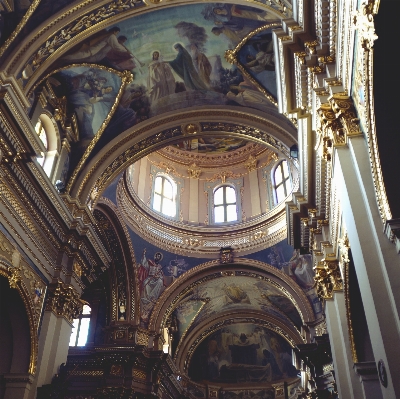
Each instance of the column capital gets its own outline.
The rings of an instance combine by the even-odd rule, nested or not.
[[[316,274],[314,278],[316,282],[317,288],[317,292],[319,297],[326,300],[333,298],[334,291],[341,291],[343,288],[343,282],[338,260],[334,259],[328,259],[324,258],[320,263],[319,261],[317,265],[314,269]]]

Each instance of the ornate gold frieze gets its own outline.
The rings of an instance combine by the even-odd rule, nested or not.
[[[257,159],[252,155],[250,155],[246,163],[245,162],[245,167],[247,168],[249,173],[257,169]]]
[[[168,218],[168,228],[165,227],[166,219],[149,208],[143,208],[135,192],[129,184],[121,180],[117,187],[117,199],[119,208],[126,222],[139,234],[147,240],[160,248],[183,255],[192,254],[198,254],[202,256],[214,256],[218,254],[221,247],[233,246],[236,253],[243,254],[261,248],[274,245],[286,236],[286,219],[284,203],[267,213],[253,219],[234,226],[226,226],[217,233],[210,231],[207,227],[201,226],[189,225],[180,221],[173,221]]]
[[[332,299],[335,291],[341,291],[343,288],[343,282],[338,260],[328,260],[324,259],[323,261],[319,262],[315,268],[315,278],[318,296],[322,299]]]
[[[221,118],[228,117],[242,118],[242,124],[227,123],[207,122],[202,123],[202,131],[220,132],[222,134],[226,134],[237,135],[237,137],[247,138],[266,144],[275,149],[289,158],[289,149],[266,131],[268,130],[275,131],[275,135],[280,135],[291,142],[293,139],[288,132],[266,119],[240,112],[222,111],[194,111],[184,115],[177,114],[160,121],[150,123],[147,127],[141,128],[125,136],[114,146],[105,153],[92,167],[85,175],[79,185],[77,196],[80,196],[90,178],[104,162],[110,156],[126,143],[144,133],[168,122],[178,121],[183,118],[206,117],[211,117],[216,116]],[[120,154],[105,168],[103,164],[103,172],[92,186],[91,192],[88,196],[92,207],[97,201],[101,192],[116,175],[122,171],[128,166],[149,153],[162,147],[166,139],[170,144],[172,138],[176,138],[176,142],[183,137],[181,126],[177,126],[145,138],[141,141],[133,145],[122,154]],[[265,126],[265,130],[261,130],[256,128],[245,125],[246,121],[251,122],[257,122],[261,123]]]
[[[79,295],[76,291],[71,285],[58,281],[58,282],[50,284],[48,288],[48,297],[46,305],[46,311],[52,311],[55,315],[64,317],[68,321],[72,323],[74,318],[78,317],[82,310],[83,304],[81,300],[79,299]]]

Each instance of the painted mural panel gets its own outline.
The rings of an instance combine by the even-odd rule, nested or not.
[[[251,309],[264,311],[286,323],[290,321],[299,329],[302,324],[301,317],[294,305],[281,291],[264,281],[244,276],[221,276],[197,286],[184,298],[180,304],[189,303],[180,308],[178,304],[174,311],[175,316],[182,333],[191,331],[194,327],[212,315],[222,311],[236,309]],[[136,234],[129,228],[132,242],[136,256],[136,264],[140,297],[141,326],[146,326],[155,304],[162,293],[170,284],[189,270],[210,260],[205,258],[185,257],[159,248],[149,243]],[[281,270],[290,276],[304,291],[311,303],[316,317],[321,316],[322,308],[312,281],[313,272],[310,255],[301,255],[284,241],[276,245],[246,257],[265,262]],[[115,201],[115,197],[110,194],[109,198]],[[197,316],[191,321],[193,315]]]
[[[276,333],[258,325],[241,323],[220,329],[209,336],[196,348],[189,365],[189,377],[194,381],[205,381],[227,383],[235,383],[258,382],[273,383],[284,379],[297,377],[298,372],[292,364],[292,350],[289,343]]]
[[[89,144],[99,131],[104,121],[107,117],[115,101],[122,82],[120,76],[105,69],[95,68],[87,66],[80,66],[61,70],[48,79],[57,97],[61,98],[65,96],[67,103],[67,110],[70,114],[74,113],[76,116],[79,132],[78,142],[73,145],[70,157],[67,158],[61,177],[65,186],[67,177],[77,165]]]
[[[292,302],[280,291],[265,281],[254,278],[239,276],[228,276],[226,277],[221,277],[198,286],[193,292],[192,297],[208,299],[206,303],[197,316],[189,328],[190,331],[208,318],[224,311],[260,310],[286,323],[290,320],[299,328],[302,324],[301,317]]]
[[[224,58],[225,51],[236,46],[249,32],[267,23],[279,21],[275,14],[248,6],[228,4],[210,3],[172,7],[150,13],[138,15],[97,33],[68,52],[60,61],[64,65],[72,63],[96,63],[119,70],[130,70],[135,74],[134,82],[128,86],[118,109],[96,150],[124,130],[154,116],[179,109],[204,105],[240,105],[263,109],[272,103],[248,81],[245,85],[242,75],[236,66],[228,63]],[[276,94],[276,84],[271,81],[268,88]]]
[[[248,256],[250,258],[266,262],[284,272],[299,285],[307,296],[313,308],[316,318],[322,315],[322,306],[320,301],[319,301],[315,287],[314,277],[315,273],[313,269],[312,260],[312,256],[309,254],[300,254],[300,250],[295,250],[285,241],[283,241],[271,247]]]
[[[240,50],[238,54],[240,63],[244,66],[246,71],[264,88],[273,95],[273,97],[277,98],[275,63],[274,47],[273,45],[271,29],[268,29],[250,38]]]
[[[153,308],[158,299],[167,286],[171,284],[175,279],[188,270],[189,266],[185,259],[176,256],[175,259],[171,259],[168,261],[163,261],[164,257],[163,252],[158,251],[148,254],[146,246],[143,250],[141,258],[137,268],[137,272],[140,295],[140,303],[141,321],[142,325],[146,326],[150,315]]]

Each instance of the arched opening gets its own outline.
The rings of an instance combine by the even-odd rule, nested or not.
[[[28,373],[30,358],[31,345],[29,321],[26,312],[25,306],[23,301],[19,294],[18,290],[10,288],[8,279],[0,275],[0,369],[0,376],[6,374],[24,374]],[[0,383],[0,398],[4,392],[5,386]],[[4,380],[0,378],[1,383]]]

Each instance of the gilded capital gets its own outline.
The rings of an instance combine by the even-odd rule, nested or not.
[[[333,297],[334,291],[341,291],[343,288],[343,282],[340,270],[338,260],[323,260],[314,268],[315,272],[315,279],[318,296],[322,299],[332,299]]]
[[[50,284],[48,290],[48,297],[46,305],[46,310],[51,311],[58,316],[62,316],[71,323],[74,318],[78,317],[82,310],[82,303],[79,298],[79,295],[73,287],[60,281],[56,283]]]
[[[189,177],[192,178],[198,179],[199,178],[202,171],[201,170],[196,164],[197,163],[194,163],[190,165],[187,171],[188,171]]]

